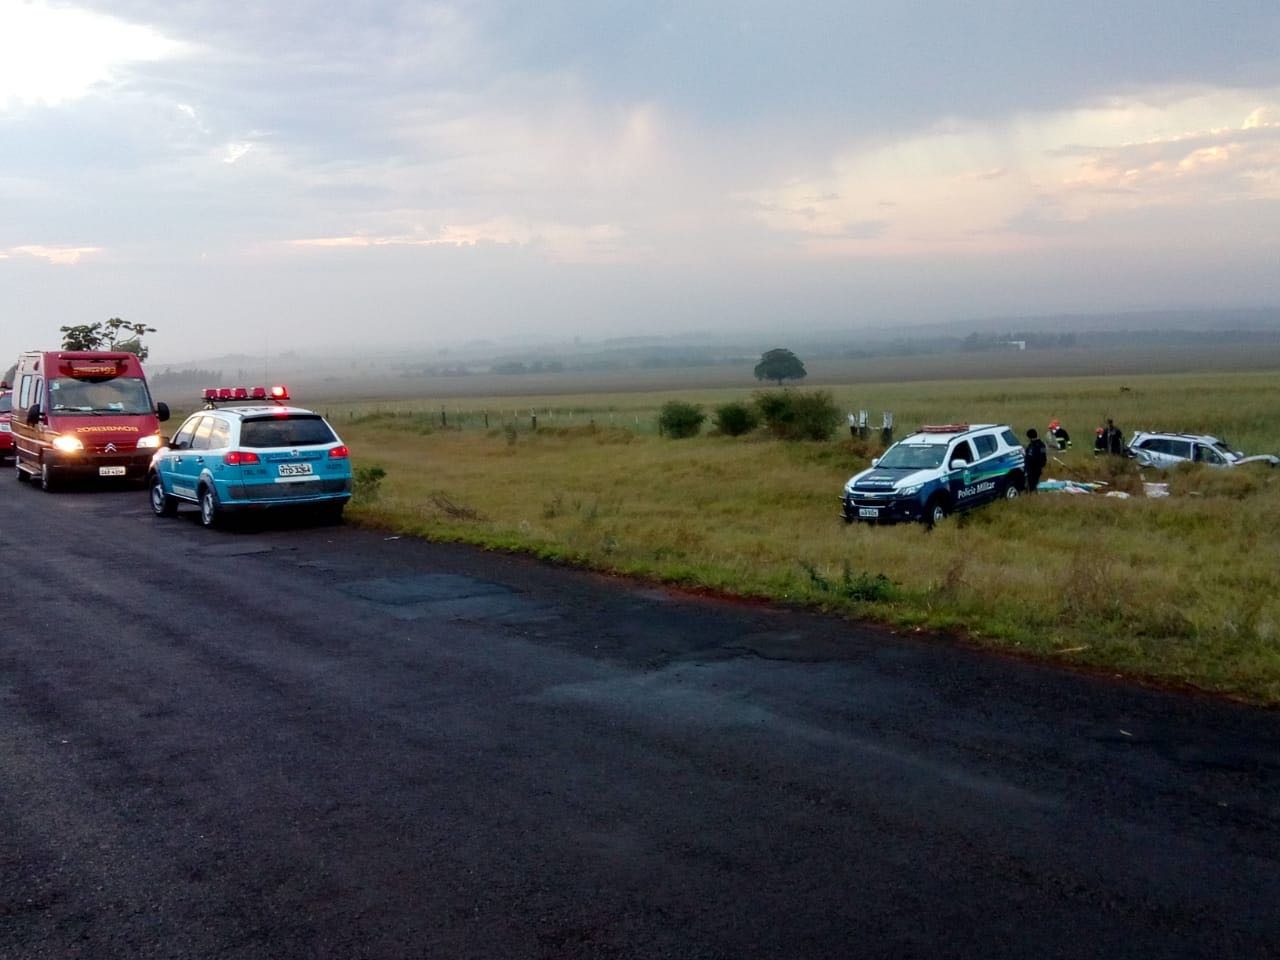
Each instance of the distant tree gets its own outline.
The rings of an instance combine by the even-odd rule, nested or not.
[[[116,316],[104,322],[60,327],[63,338],[62,349],[91,351],[107,349],[132,352],[144,361],[149,354],[149,349],[140,342],[144,334],[157,332],[154,328],[142,323],[130,323]]]
[[[706,417],[700,406],[681,401],[672,400],[666,403],[661,409],[658,421],[661,432],[666,436],[673,438],[685,438],[694,436],[699,432]]]
[[[12,385],[16,375],[16,363],[8,368],[0,379],[0,381]]]
[[[794,353],[787,349],[775,348],[764,353],[754,369],[754,374],[757,380],[771,380],[781,385],[782,381],[787,379],[800,380],[808,375],[804,365]]]

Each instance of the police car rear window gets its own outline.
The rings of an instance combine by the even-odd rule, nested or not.
[[[274,416],[246,420],[242,423],[240,443],[243,447],[258,448],[287,446],[289,447],[331,443],[337,441],[334,432],[320,416]]]

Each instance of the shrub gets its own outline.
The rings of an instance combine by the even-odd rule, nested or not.
[[[371,503],[377,500],[380,494],[380,485],[387,472],[379,465],[356,467],[353,472],[352,499],[358,503]]]
[[[897,585],[883,573],[873,575],[868,572],[853,574],[848,561],[843,561],[840,581],[833,581],[811,564],[802,561],[801,565],[807,574],[813,587],[820,593],[855,602],[885,602],[895,600],[899,594]]]
[[[750,405],[742,402],[732,402],[716,408],[714,420],[716,428],[723,434],[730,436],[739,436],[754,430],[760,424],[760,416],[756,409]]]
[[[803,392],[788,390],[773,391],[761,391],[756,394],[756,404],[769,430],[778,438],[789,440],[828,440],[842,416],[832,401],[831,394],[826,391]]]
[[[670,401],[663,405],[658,420],[659,428],[664,435],[674,438],[685,438],[697,435],[706,417],[700,406],[680,401]]]

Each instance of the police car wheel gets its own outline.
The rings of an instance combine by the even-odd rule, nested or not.
[[[1012,500],[1017,498],[1020,494],[1020,490],[1017,484],[1012,480],[1008,482],[1005,491],[1004,496],[1006,500]]]
[[[926,510],[926,522],[931,526],[940,522],[946,517],[946,509],[941,500],[934,500],[928,506]]]
[[[220,509],[216,494],[211,487],[202,487],[199,495],[200,517],[202,525],[208,528],[217,526],[220,520]]]
[[[172,497],[165,493],[162,482],[157,474],[153,474],[149,481],[150,491],[150,501],[153,512],[157,517],[172,517],[176,512],[177,508],[176,501]]]

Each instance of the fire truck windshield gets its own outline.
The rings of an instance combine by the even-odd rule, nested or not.
[[[145,382],[141,378],[119,377],[101,381],[84,381],[62,376],[49,382],[49,410],[68,413],[103,414],[150,414],[153,408]]]

